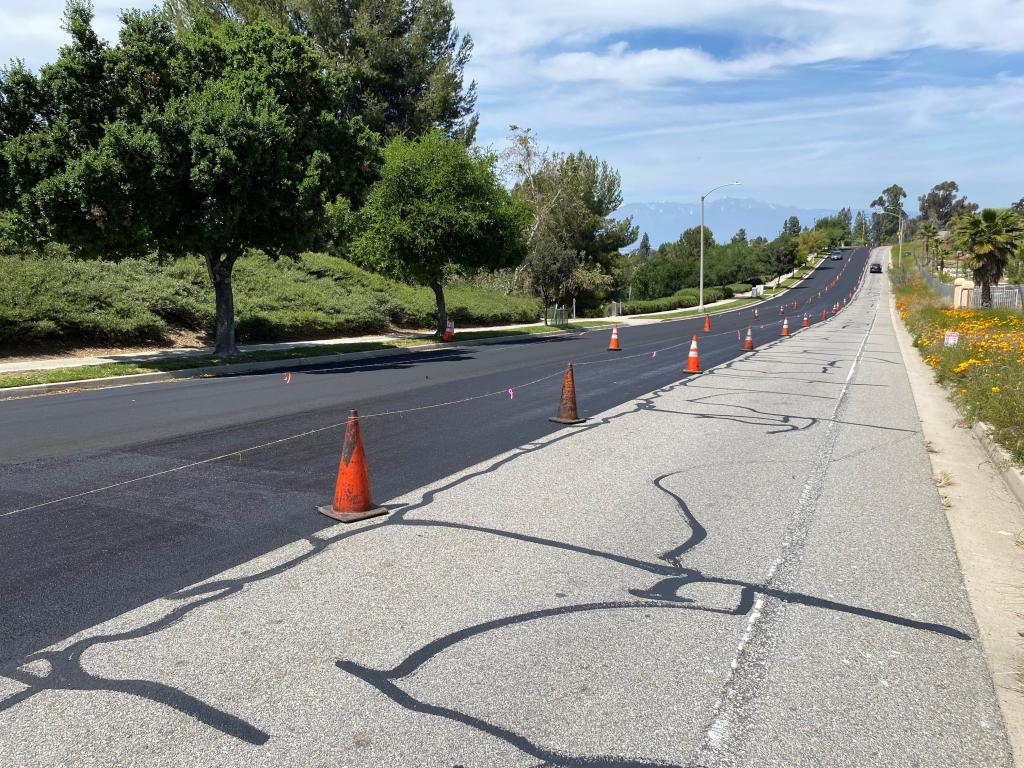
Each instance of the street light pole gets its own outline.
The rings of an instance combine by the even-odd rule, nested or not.
[[[741,182],[737,181],[721,185],[711,189],[700,197],[700,268],[699,291],[699,310],[702,314],[705,310],[703,297],[704,279],[704,233],[705,229],[704,218],[704,205],[706,197],[715,191],[724,187],[741,185]]]
[[[899,250],[898,267],[902,268],[903,239],[904,235],[904,222],[906,217],[904,213],[900,212],[899,214],[883,210],[879,212],[883,215],[888,215],[897,217],[899,222],[898,237]]]

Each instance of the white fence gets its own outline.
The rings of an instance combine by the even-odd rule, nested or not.
[[[997,285],[991,287],[991,308],[1011,309],[1017,311],[1024,311],[1024,285]],[[977,308],[982,306],[982,289],[979,285],[972,288],[965,288],[962,293],[960,305],[964,307]]]

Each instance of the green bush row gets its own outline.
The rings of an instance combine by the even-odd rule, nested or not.
[[[748,292],[752,290],[753,285],[748,283],[733,283],[726,286],[732,293],[734,295]]]
[[[686,288],[664,298],[623,302],[620,314],[640,314],[669,311],[690,308],[698,306],[700,302],[698,289],[692,288]],[[732,297],[733,291],[730,286],[709,286],[704,289],[704,300],[705,304]]]
[[[127,260],[119,262],[84,261],[67,258],[0,256],[0,349],[26,348],[45,343],[76,345],[160,343],[172,329],[187,329],[211,334],[214,329],[214,295],[203,262],[198,258],[177,260],[161,266],[156,260]],[[237,262],[233,280],[238,339],[245,342],[309,339],[382,332],[394,327],[432,328],[437,314],[432,291],[401,284],[363,270],[342,259],[320,253],[306,253],[295,259],[272,260],[260,252],[249,253]],[[491,325],[537,321],[541,315],[539,302],[464,283],[445,287],[449,314],[457,324]]]

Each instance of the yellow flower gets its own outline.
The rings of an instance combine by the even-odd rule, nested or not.
[[[1001,391],[1000,387],[996,386],[991,387],[991,392],[997,394],[1001,392]]]

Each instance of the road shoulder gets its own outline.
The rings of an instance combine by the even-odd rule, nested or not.
[[[898,316],[890,294],[889,307],[898,344],[910,382],[930,460],[950,526],[969,598],[979,626],[981,640],[993,679],[1017,766],[1024,766],[1024,697],[1020,682],[1022,663],[1021,615],[1024,610],[1024,586],[1020,583],[1024,566],[1024,551],[1018,543],[1024,529],[1024,513],[975,433],[964,425],[960,414],[913,347],[911,336]]]

